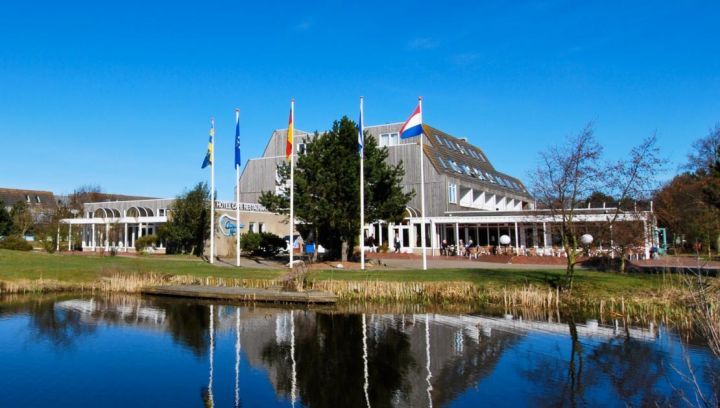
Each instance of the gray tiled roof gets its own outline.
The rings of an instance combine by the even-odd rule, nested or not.
[[[504,189],[513,193],[530,197],[525,185],[518,179],[496,170],[482,150],[463,139],[457,138],[439,130],[427,125],[423,125],[427,137],[431,145],[425,145],[425,153],[431,160],[438,171],[456,177],[471,180],[475,183],[485,184],[494,188]]]
[[[31,209],[52,210],[57,209],[57,204],[53,193],[48,191],[20,189],[0,188],[0,201],[3,202],[5,206],[9,207],[18,202],[25,202]]]

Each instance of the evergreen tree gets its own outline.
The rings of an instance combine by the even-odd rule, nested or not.
[[[316,133],[314,138],[306,144],[305,154],[297,155],[294,178],[294,208],[296,220],[300,222],[297,229],[310,241],[317,242],[344,261],[358,242],[360,205],[359,199],[360,183],[359,170],[360,160],[357,141],[357,126],[345,115],[340,121],[335,121],[330,131],[323,134]],[[392,167],[385,162],[388,155],[387,148],[378,148],[376,140],[366,133],[365,140],[364,178],[365,182],[365,220],[370,223],[376,220],[399,221],[414,192],[403,193],[401,183],[404,172],[402,163]],[[279,196],[272,192],[263,192],[259,201],[271,211],[289,214],[289,190],[290,166],[288,162],[278,166],[279,181],[282,191]]]
[[[7,236],[11,234],[13,230],[13,223],[10,214],[7,210],[4,202],[0,200],[0,236]]]
[[[210,227],[209,223],[210,213],[210,192],[206,183],[200,182],[191,190],[185,192],[174,201],[170,210],[168,222],[159,228],[159,235],[167,244],[167,252],[172,253],[192,253],[197,256],[202,256],[204,252],[205,242],[210,237]]]

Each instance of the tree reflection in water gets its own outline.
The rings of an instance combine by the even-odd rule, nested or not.
[[[353,407],[366,405],[363,387],[364,381],[363,375],[362,324],[361,315],[307,314],[297,313],[295,317],[295,334],[297,386],[301,400],[304,405],[316,407]],[[387,329],[378,335],[368,337],[368,373],[372,382],[369,388],[369,398],[371,406],[386,406],[398,394],[407,393],[410,387],[405,374],[415,363],[411,353],[407,336],[394,329]],[[290,341],[278,343],[270,340],[262,350],[262,360],[278,373],[277,391],[288,396],[291,392],[292,362],[290,354]]]
[[[41,340],[46,339],[51,341],[55,346],[67,348],[72,347],[79,336],[91,334],[96,331],[96,326],[83,321],[83,316],[79,311],[68,309],[62,309],[57,307],[55,302],[41,301],[43,302],[29,302],[27,310],[31,324],[35,328],[36,339]]]
[[[593,362],[595,368],[604,374],[609,380],[618,397],[622,400],[634,406],[641,406],[656,405],[664,400],[664,396],[657,392],[657,385],[658,381],[665,379],[667,374],[666,367],[663,363],[663,355],[646,342],[639,341],[629,338],[623,339],[613,339],[594,348],[589,355],[589,360]]]
[[[571,318],[568,323],[570,348],[570,354],[567,360],[548,355],[536,354],[530,363],[531,369],[522,371],[524,376],[539,388],[537,400],[533,404],[539,406],[573,406],[590,404],[592,400],[586,393],[591,389],[605,389],[604,396],[609,401],[620,401],[630,406],[674,406],[680,403],[678,389],[665,394],[658,391],[665,388],[661,382],[668,381],[667,367],[663,362],[668,359],[653,343],[634,339],[628,336],[612,338],[600,342],[579,338],[576,325]]]
[[[176,300],[164,301],[153,302],[155,306],[163,309],[166,313],[166,322],[169,331],[175,341],[189,348],[196,356],[201,357],[205,356],[208,351],[208,347],[210,339],[209,333],[210,319],[210,311],[209,306],[191,301]]]

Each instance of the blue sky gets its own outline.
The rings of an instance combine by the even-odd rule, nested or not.
[[[692,140],[702,137],[720,118],[720,31],[717,27],[719,2],[588,2],[566,1],[516,2],[387,2],[296,2],[262,5],[258,2],[160,2],[18,2],[4,2],[0,11],[0,186],[45,189],[64,194],[83,184],[99,184],[106,192],[171,197],[199,181],[209,179],[209,172],[200,169],[206,146],[209,117],[217,117],[216,185],[220,199],[232,199],[234,108],[240,107],[243,159],[260,156],[273,129],[286,126],[290,97],[296,98],[296,127],[306,130],[324,129],[344,114],[357,117],[357,97],[364,94],[367,125],[405,120],[422,94],[425,122],[481,146],[498,169],[525,180],[536,163],[538,151],[592,121],[609,158],[618,158],[633,144],[655,131],[672,172],[684,161]]]

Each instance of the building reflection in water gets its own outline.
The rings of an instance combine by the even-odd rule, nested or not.
[[[203,404],[213,408],[221,398],[239,408],[243,402],[242,387],[245,367],[262,370],[275,393],[290,405],[321,407],[445,406],[473,388],[494,373],[504,353],[532,336],[551,336],[567,342],[571,354],[559,359],[547,352],[534,355],[532,361],[516,362],[514,381],[523,381],[539,390],[538,405],[592,402],[585,399],[587,389],[607,381],[614,397],[638,406],[664,399],[657,385],[669,374],[663,363],[664,354],[654,345],[659,335],[653,327],[649,330],[598,326],[597,321],[586,324],[567,324],[465,315],[424,314],[420,315],[353,314],[265,307],[218,306],[182,300],[113,296],[40,302],[17,303],[16,308],[28,313],[37,336],[47,338],[57,347],[69,347],[75,340],[92,335],[99,323],[117,326],[128,325],[171,334],[173,341],[207,362],[207,385],[200,385]],[[227,395],[215,388],[217,369],[226,361],[227,365]],[[9,305],[1,305],[0,316],[13,312]]]

